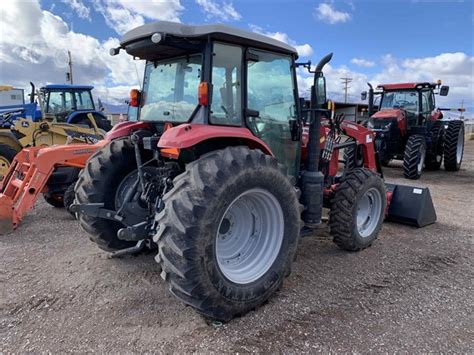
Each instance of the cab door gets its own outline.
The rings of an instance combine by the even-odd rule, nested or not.
[[[247,82],[246,91],[247,97],[246,124],[253,133],[268,145],[279,162],[286,166],[289,174],[297,177],[300,164],[300,146],[299,137],[294,137],[293,124],[297,118],[297,97],[294,73],[292,69],[294,59],[290,56],[257,50],[248,49],[246,64]]]

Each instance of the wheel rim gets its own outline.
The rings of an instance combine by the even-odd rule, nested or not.
[[[2,176],[2,177],[6,175],[10,166],[10,161],[4,157],[2,156],[0,156],[0,176]]]
[[[216,238],[216,256],[219,268],[226,278],[237,284],[248,284],[262,277],[271,267],[279,254],[283,240],[284,226],[283,212],[279,202],[270,192],[257,188],[246,191],[238,196],[228,207],[220,221]]]
[[[373,233],[377,226],[381,217],[380,211],[382,207],[382,197],[380,192],[376,188],[372,188],[366,191],[366,192],[359,201],[357,205],[357,226],[360,236],[364,238],[369,237]]]
[[[463,153],[464,137],[463,132],[464,131],[460,130],[458,136],[457,145],[456,156],[456,160],[457,164],[460,164],[461,162],[462,157]]]
[[[425,158],[426,153],[426,149],[424,145],[421,145],[420,148],[420,159],[417,166],[418,173],[421,174],[421,173],[423,169]]]

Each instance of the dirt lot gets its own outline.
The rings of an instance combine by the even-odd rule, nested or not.
[[[159,276],[159,270],[151,253],[119,259],[108,259],[107,254],[99,250],[66,212],[51,207],[41,201],[16,232],[0,238],[0,352],[49,351],[53,352],[72,351],[201,351],[366,352],[406,351],[411,352],[474,352],[473,286],[474,184],[474,140],[467,144],[463,170],[457,173],[427,172],[416,185],[430,187],[438,214],[438,224],[421,229],[386,223],[377,242],[369,249],[359,253],[349,253],[338,250],[328,237],[326,230],[302,241],[293,273],[279,293],[258,310],[224,325],[212,324],[173,298]],[[389,181],[403,183],[401,167],[385,169]]]

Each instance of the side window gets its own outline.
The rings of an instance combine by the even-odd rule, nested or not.
[[[241,125],[242,121],[241,87],[242,57],[242,48],[234,46],[226,45],[215,43],[214,48],[212,75],[212,81],[213,87],[210,122],[214,124],[225,125]]]
[[[48,102],[47,113],[58,114],[72,109],[73,104],[72,94],[68,92],[54,92],[54,91],[49,93],[49,98]]]
[[[290,58],[269,53],[254,51],[259,59],[257,62],[249,62],[248,67],[248,108],[259,111],[261,118],[267,118],[282,122],[287,122],[295,116],[295,108],[294,89]]]
[[[297,177],[300,161],[300,142],[292,140],[291,127],[291,121],[295,119],[295,91],[291,57],[274,53],[254,50],[249,50],[249,55],[252,59],[247,62],[247,108],[259,112],[258,117],[246,117],[247,124],[253,133],[267,144],[279,162],[285,165],[289,174]]]
[[[431,101],[432,100],[430,91],[425,91],[423,92],[422,93],[422,113],[424,114],[428,114],[432,111],[431,106],[432,108]]]

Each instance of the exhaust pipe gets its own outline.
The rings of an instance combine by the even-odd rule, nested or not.
[[[374,91],[373,86],[369,83],[366,84],[369,86],[368,97],[368,114],[370,118],[373,115],[374,111]]]
[[[307,167],[302,176],[302,201],[306,208],[303,214],[303,219],[307,227],[314,228],[321,224],[323,201],[324,175],[319,171],[320,151],[320,139],[321,113],[324,105],[318,102],[318,79],[323,78],[323,68],[331,59],[334,54],[330,53],[321,59],[316,68],[314,74],[314,82],[311,89],[310,120],[308,147]]]

